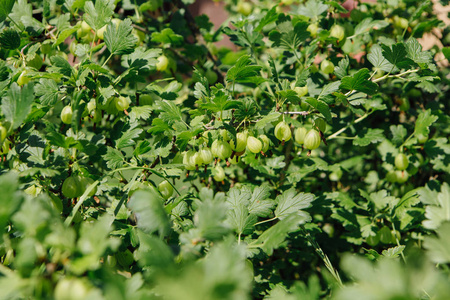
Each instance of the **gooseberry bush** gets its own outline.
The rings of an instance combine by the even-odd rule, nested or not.
[[[349,8],[339,1],[295,0],[217,1],[230,18],[217,30],[206,15],[194,15],[189,7],[195,0],[77,1],[0,0],[0,299],[372,299],[447,299],[450,292],[450,172],[449,29],[438,19],[430,1],[400,0],[355,3]],[[439,41],[425,47],[424,36],[435,36]],[[232,46],[217,46],[225,38]]]

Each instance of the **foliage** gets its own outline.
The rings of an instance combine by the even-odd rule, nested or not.
[[[430,1],[397,0],[361,3],[349,12],[339,1],[306,0],[257,1],[227,0],[221,1],[230,18],[217,31],[206,15],[192,16],[188,0],[112,1],[76,1],[0,0],[0,99],[0,299],[357,299],[446,299],[449,293],[450,221],[449,67],[449,31],[433,12]],[[420,42],[424,35],[441,31],[443,48],[435,46],[425,49]],[[236,48],[215,46],[227,36]]]

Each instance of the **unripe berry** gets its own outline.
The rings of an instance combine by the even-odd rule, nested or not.
[[[295,142],[301,145],[305,144],[304,143],[304,140],[308,131],[305,127],[300,127],[295,130],[294,135]]]
[[[423,134],[417,134],[416,136],[418,141],[420,144],[424,144],[428,139],[428,136]]]
[[[308,92],[308,87],[306,86],[302,87],[294,87],[294,91],[297,92],[298,97],[302,97],[306,95]]]
[[[156,67],[157,71],[165,71],[167,69],[169,62],[168,58],[164,55],[161,55],[157,60],[159,61],[156,63]]]
[[[283,141],[285,142],[290,140],[292,135],[290,127],[286,122],[282,121],[277,124],[274,131],[275,135],[275,136],[278,140]]]
[[[397,175],[397,181],[395,182],[401,183],[401,184],[406,182],[407,181],[409,177],[409,173],[406,171],[397,170],[396,172],[395,170],[396,177]]]
[[[258,138],[251,136],[247,138],[247,149],[251,152],[257,154],[255,153],[260,153],[262,149],[262,143]]]
[[[406,155],[402,153],[399,153],[395,158],[395,167],[399,170],[401,171],[406,170],[409,164],[409,163],[408,159]]]
[[[121,96],[116,98],[115,99],[115,105],[118,111],[123,111],[128,109],[131,102],[132,101],[128,98]]]
[[[214,180],[218,182],[222,182],[225,178],[225,173],[223,168],[219,165],[217,165],[212,171],[212,173]]]
[[[305,137],[304,142],[305,149],[306,148],[310,150],[313,150],[319,147],[320,145],[321,139],[320,134],[317,130],[313,129],[312,129],[310,130],[309,130]]]
[[[314,126],[321,132],[325,132],[326,128],[326,121],[322,118],[316,118],[314,122]]]
[[[72,120],[72,114],[73,116],[72,107],[69,105],[68,105],[64,107],[61,112],[61,119],[63,123],[67,124],[71,124]]]
[[[262,147],[261,151],[264,153],[265,153],[269,150],[270,144],[270,140],[267,136],[263,134],[258,137],[262,142]]]
[[[320,67],[321,71],[325,73],[326,74],[330,74],[334,72],[334,65],[331,61],[325,60],[324,59],[321,63]]]
[[[245,150],[247,144],[248,132],[249,131],[243,131],[245,132],[241,132],[237,133],[236,138],[236,146],[233,139],[232,141],[231,139],[230,144],[231,148],[236,152],[241,152]]]
[[[345,35],[345,31],[344,27],[341,26],[336,24],[337,25],[333,25],[330,30],[330,37],[334,37],[338,39],[338,41],[342,41],[344,39]]]
[[[196,169],[195,164],[193,164],[192,160],[193,156],[197,153],[193,150],[188,150],[190,151],[185,152],[183,158],[183,163],[187,171],[188,170],[194,170]]]
[[[213,160],[213,156],[211,150],[208,148],[203,148],[199,150],[199,154],[202,160],[203,164],[210,164]]]
[[[166,180],[164,180],[158,185],[158,189],[165,200],[171,197],[173,193],[173,188],[171,184]]]
[[[307,27],[307,31],[309,31],[312,37],[315,37],[317,35],[318,27],[317,23],[313,23],[311,24]]]

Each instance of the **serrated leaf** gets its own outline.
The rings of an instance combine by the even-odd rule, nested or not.
[[[249,213],[248,209],[244,204],[240,204],[235,206],[228,212],[228,216],[227,220],[230,224],[233,229],[239,234],[249,234],[253,232],[255,223],[257,222],[257,216]]]
[[[317,99],[320,100],[320,98],[325,98],[325,96],[329,95],[338,90],[341,83],[341,81],[336,81],[325,85],[321,90]]]
[[[351,76],[346,76],[342,78],[340,88],[350,91],[357,91],[371,95],[377,92],[378,86],[377,84],[369,80],[370,76],[370,72],[367,68],[363,68],[356,73]]]
[[[407,56],[422,68],[426,68],[428,65],[432,63],[432,56],[430,52],[426,51],[422,51],[422,45],[415,38],[411,38],[405,43]]]
[[[312,0],[308,0],[304,5],[299,6],[298,11],[297,9],[297,14],[302,15],[308,17],[312,19],[315,19],[322,14],[328,10],[328,5],[324,5],[323,1]]]
[[[0,0],[0,22],[3,22],[11,12],[15,2],[14,0]]]
[[[5,49],[12,50],[19,48],[21,42],[19,33],[15,30],[11,28],[7,28],[0,33],[0,46]]]
[[[181,111],[179,107],[172,102],[167,100],[162,100],[164,101],[156,101],[158,108],[161,112],[159,116],[163,121],[170,125],[171,125],[178,121],[179,122],[183,122]]]
[[[431,260],[435,263],[440,264],[445,264],[450,262],[450,223],[446,222],[439,227],[436,231],[437,237],[430,236],[426,236],[424,242],[424,246],[428,251],[428,255]]]
[[[270,195],[270,188],[266,185],[264,185],[255,187],[248,204],[248,210],[250,214],[253,214],[259,217],[267,217],[272,211],[273,206],[274,208],[275,203],[272,199],[268,199]]]
[[[343,78],[343,77],[348,75],[349,61],[348,56],[346,56],[346,57],[340,60],[334,71],[334,72],[339,79]]]
[[[380,46],[376,44],[371,47],[370,52],[368,55],[368,60],[371,62],[375,69],[378,69],[387,72],[395,71],[395,66],[386,59],[383,55],[381,46]]]
[[[106,162],[108,168],[114,170],[123,166],[124,162],[124,157],[122,153],[118,150],[108,146],[107,149],[107,153],[102,156],[103,158]]]
[[[261,68],[260,66],[252,65],[251,64],[252,62],[249,55],[242,55],[238,60],[233,67],[230,68],[227,73],[226,77],[226,81],[229,82],[241,82],[246,80],[252,77],[257,77],[258,73],[258,72]]]
[[[373,20],[373,19],[369,17],[370,18],[366,18],[359,22],[356,26],[354,30],[354,35],[353,33],[352,38],[354,38],[362,34],[364,34],[368,32],[373,29],[374,29],[378,30],[388,26],[389,24],[388,22],[379,20]]]
[[[21,88],[14,81],[11,85],[7,93],[7,97],[2,99],[1,108],[2,112],[6,119],[11,125],[10,130],[14,130],[19,127],[29,114],[31,110],[31,106],[34,100],[33,88],[33,84],[26,84]]]
[[[56,41],[54,44],[54,46],[57,46],[64,42],[65,40],[78,30],[78,26],[73,27],[69,28],[63,30],[60,32]]]
[[[390,130],[392,134],[392,141],[396,146],[401,145],[406,137],[407,133],[406,127],[405,129],[403,125],[391,125],[390,128]]]
[[[104,40],[107,47],[109,51],[113,54],[117,55],[128,54],[133,52],[137,41],[137,37],[131,33],[132,31],[131,20],[128,18],[120,22],[118,26],[117,26],[112,22],[108,24],[106,31],[104,34]]]
[[[382,129],[374,129],[370,128],[361,136],[359,136],[353,140],[353,145],[358,146],[366,146],[372,143],[375,144],[384,141],[385,139]]]
[[[327,122],[331,123],[332,122],[332,118],[331,113],[329,107],[324,101],[318,100],[314,98],[308,97],[305,101],[319,111],[327,121]]]
[[[96,31],[101,28],[109,22],[114,12],[115,5],[113,0],[96,0],[95,4],[91,1],[86,2],[84,6],[85,13],[83,17],[87,24],[91,27]]]
[[[165,236],[170,230],[170,225],[168,216],[163,205],[164,199],[153,188],[148,190],[139,190],[133,193],[127,205],[136,215],[137,223],[138,228],[148,233],[158,232],[160,236]]]
[[[274,212],[276,217],[280,219],[286,218],[289,214],[296,214],[302,217],[302,222],[306,222],[311,219],[310,214],[302,210],[309,207],[314,199],[314,195],[310,193],[297,193],[295,189],[291,188],[280,195],[276,197],[277,206]]]
[[[278,248],[284,241],[289,233],[296,231],[301,223],[305,221],[305,217],[295,214],[289,214],[284,218],[274,225],[262,233],[257,240],[248,245],[251,246],[257,246],[269,256],[273,254],[273,250]]]
[[[70,77],[73,71],[73,70],[70,64],[66,59],[61,56],[57,55],[50,57],[51,64],[52,62],[52,66],[51,70],[62,74],[68,77]]]
[[[258,25],[255,29],[255,31],[260,31],[267,25],[277,20],[278,16],[278,14],[276,10],[276,6],[273,6],[271,9],[264,14],[262,19],[259,21]]]
[[[392,247],[382,251],[382,255],[385,257],[390,258],[397,258],[402,253],[405,248],[405,246],[403,245],[398,246]]]
[[[429,128],[438,118],[438,116],[434,115],[432,115],[432,113],[430,109],[429,109],[424,112],[422,111],[419,115],[416,121],[414,133],[417,134],[424,134],[422,135],[428,136],[429,132]]]
[[[276,112],[270,112],[270,113],[266,115],[256,122],[255,127],[257,129],[262,129],[269,123],[270,123],[274,122],[278,120],[281,114],[282,113]]]
[[[127,130],[123,132],[122,136],[117,140],[116,141],[116,147],[117,149],[121,149],[130,146],[134,145],[137,143],[133,140],[139,137],[139,136],[143,131],[143,130],[139,128],[135,128],[133,129],[127,129]]]
[[[382,54],[390,63],[394,65],[400,69],[403,68],[407,68],[411,66],[412,62],[407,56],[407,52],[406,49],[405,44],[401,42],[402,43],[397,43],[390,46],[385,45],[381,45],[382,49]]]
[[[180,45],[183,41],[183,36],[180,35],[175,33],[171,28],[166,28],[159,32],[153,32],[151,36],[152,43],[153,42],[169,45],[167,46],[173,46],[175,47]]]
[[[41,78],[38,83],[35,87],[35,92],[37,97],[40,97],[41,104],[50,106],[56,104],[58,100],[58,93],[59,91],[58,86],[54,80],[50,79]]]
[[[152,111],[152,107],[148,105],[143,105],[145,106],[136,106],[132,107],[129,113],[130,119],[130,123],[134,123],[136,120],[140,119],[144,120],[144,121],[149,119]]]
[[[306,41],[306,40],[310,35],[309,31],[306,30],[309,24],[306,22],[297,22],[294,26],[289,17],[284,17],[280,16],[277,22],[277,26],[276,30],[272,30],[269,34],[269,39],[274,42],[274,46],[278,47],[282,47],[289,50],[294,50],[298,49],[301,44]]]
[[[423,226],[428,229],[437,230],[442,223],[450,221],[450,187],[446,182],[441,186],[441,190],[437,197],[437,205],[430,205],[426,206],[425,213],[426,220],[423,221]]]

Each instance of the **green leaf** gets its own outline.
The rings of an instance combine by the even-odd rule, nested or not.
[[[332,122],[332,118],[330,110],[328,104],[327,105],[324,101],[315,99],[315,98],[308,97],[305,101],[319,111],[326,120],[330,123]]]
[[[415,38],[411,38],[405,43],[407,56],[422,68],[426,68],[428,65],[432,64],[432,60],[433,60],[431,53],[427,51],[422,51],[422,45]]]
[[[51,106],[57,103],[59,90],[58,86],[54,80],[50,79],[41,78],[35,88],[35,92],[37,97],[40,97],[41,104]]]
[[[312,19],[316,19],[317,17],[321,15],[328,10],[328,5],[324,5],[323,1],[312,0],[308,0],[304,5],[299,6],[297,13],[297,14],[302,15],[308,17]]]
[[[340,88],[350,91],[357,91],[365,93],[369,95],[375,94],[378,88],[377,84],[369,80],[370,76],[370,72],[367,68],[363,68],[356,73],[351,76],[346,76],[342,78]]]
[[[226,77],[226,82],[242,82],[247,80],[252,77],[257,77],[258,72],[261,68],[260,66],[250,65],[252,62],[249,55],[242,55],[238,60],[235,65],[228,70]]]
[[[113,0],[96,0],[95,4],[91,1],[86,2],[84,6],[85,13],[83,16],[86,23],[96,31],[101,28],[109,22],[114,12],[115,5]]]
[[[385,45],[381,45],[382,49],[382,53],[385,58],[392,64],[399,68],[399,69],[406,68],[410,67],[412,65],[412,61],[407,57],[407,53],[406,49],[405,44],[401,42],[401,43],[394,44],[390,46]]]
[[[405,138],[406,138],[407,132],[406,127],[405,129],[403,125],[391,125],[390,128],[390,130],[393,136],[392,141],[394,144],[398,146],[402,144]]]
[[[142,129],[138,128],[128,128],[126,127],[121,137],[117,140],[116,141],[116,147],[117,149],[121,149],[130,146],[134,145],[137,143],[133,140],[137,138],[138,138],[143,131]]]
[[[0,0],[0,22],[3,22],[11,12],[15,2],[14,0]]]
[[[157,31],[152,33],[151,38],[152,42],[154,42],[164,44],[168,46],[176,47],[182,44],[184,38],[180,35],[175,33],[174,32],[171,28],[166,28],[161,31],[162,32],[157,32]]]
[[[310,193],[297,193],[295,189],[291,188],[280,195],[276,197],[277,206],[274,213],[277,218],[282,219],[286,218],[289,214],[295,214],[302,217],[302,223],[308,222],[311,219],[310,214],[302,210],[311,206],[311,203],[314,199],[314,195]]]
[[[395,70],[395,66],[386,59],[383,55],[381,46],[377,44],[375,44],[370,48],[370,52],[367,57],[370,62],[371,62],[375,69],[378,69],[386,72],[390,72],[394,70]]]
[[[262,129],[268,124],[274,122],[278,120],[281,114],[278,112],[270,112],[270,113],[266,115],[256,122],[255,127],[257,129]]]
[[[172,249],[162,240],[158,237],[153,236],[146,233],[139,229],[137,232],[139,239],[139,248],[136,250],[135,255],[137,262],[140,267],[146,267],[155,268],[159,274],[163,273],[167,273],[174,265],[174,255]]]
[[[15,30],[11,28],[7,28],[0,33],[0,46],[5,49],[12,50],[19,48],[20,46],[21,41],[19,33]]]
[[[446,59],[450,61],[450,47],[444,47],[443,49],[442,47],[442,52],[444,55]]]
[[[239,234],[249,234],[253,232],[255,223],[257,222],[257,216],[249,213],[248,209],[244,204],[239,204],[229,211],[228,216],[228,221],[233,229]]]
[[[274,46],[284,48],[290,50],[297,50],[302,43],[306,41],[306,40],[310,35],[309,31],[306,30],[309,24],[305,22],[300,21],[293,25],[289,17],[282,17],[282,14],[277,21],[277,29],[270,32],[269,39],[274,42]]]
[[[124,157],[122,153],[118,150],[108,146],[107,149],[107,153],[101,157],[103,157],[103,158],[106,162],[108,168],[113,170],[122,167],[124,163]]]
[[[402,245],[398,246],[392,247],[382,251],[382,255],[385,257],[390,258],[396,258],[404,252],[402,251],[406,248],[405,247],[404,245]]]
[[[271,23],[276,21],[278,17],[278,14],[276,10],[276,6],[273,6],[271,9],[264,14],[263,13],[263,18],[260,20],[258,26],[254,30],[260,32],[265,26]]]
[[[170,125],[174,124],[176,122],[184,122],[182,118],[182,116],[180,108],[172,102],[167,100],[162,100],[164,101],[156,101],[156,104],[161,112],[159,116],[164,122]]]
[[[339,79],[340,77],[340,79],[348,75],[349,61],[349,59],[347,55],[346,57],[340,60],[338,64],[335,68],[334,72]]]
[[[434,230],[438,229],[441,224],[445,222],[450,221],[450,188],[449,184],[445,183],[441,186],[441,190],[437,196],[437,205],[430,205],[426,206],[425,213],[426,220],[423,221],[423,226],[428,229],[434,229]]]
[[[56,55],[50,58],[51,64],[52,62],[52,67],[49,71],[54,71],[62,74],[68,77],[70,77],[73,71],[72,67],[68,61],[64,58],[62,56]]]
[[[105,43],[109,51],[113,54],[117,55],[128,54],[133,52],[136,45],[137,39],[131,32],[132,32],[131,20],[128,18],[119,23],[117,27],[114,23],[110,22],[107,27],[104,37]]]
[[[80,26],[76,26],[74,27],[68,28],[63,30],[60,32],[56,41],[54,44],[54,46],[57,46],[61,44],[62,43],[74,33],[78,30]]]
[[[207,239],[214,240],[223,239],[224,236],[230,232],[230,225],[225,222],[227,217],[227,213],[228,209],[225,203],[221,201],[204,200],[195,212],[194,219],[195,225],[199,232],[201,236]]]
[[[11,215],[19,208],[24,198],[23,194],[18,191],[19,187],[18,177],[16,173],[8,172],[0,175],[0,190],[2,191],[0,194],[0,228],[4,228],[10,220]],[[0,235],[0,242],[3,242],[3,235]]]
[[[2,112],[5,117],[6,121],[10,122],[10,130],[14,130],[23,124],[22,123],[27,117],[31,110],[31,107],[34,100],[33,89],[33,84],[26,84],[21,88],[15,82],[11,84],[10,88],[7,93],[7,97],[2,99],[1,108]]]
[[[269,256],[273,254],[273,250],[278,248],[282,244],[289,233],[297,231],[300,224],[305,221],[304,217],[300,215],[296,214],[289,214],[284,218],[261,234],[256,241],[252,242],[249,247],[257,246]]]
[[[446,264],[450,262],[450,222],[446,222],[436,229],[437,237],[430,236],[426,236],[424,242],[424,246],[428,251],[428,255],[431,260],[435,263],[440,264]]]
[[[248,206],[247,206],[250,214],[253,214],[259,217],[266,217],[270,215],[275,204],[274,200],[269,199],[270,193],[270,189],[266,184],[261,186],[256,186],[249,200]]]
[[[366,34],[368,32],[373,29],[379,30],[388,26],[389,24],[388,22],[379,20],[373,20],[373,19],[369,17],[364,19],[357,24],[354,30],[354,35],[353,33],[352,38],[354,38],[362,34]]]
[[[133,193],[127,205],[136,215],[138,228],[148,233],[158,232],[160,236],[164,236],[168,234],[170,230],[170,225],[168,216],[163,205],[164,200],[160,194],[153,189],[148,190],[139,190]]]
[[[366,146],[372,143],[375,144],[384,141],[385,139],[382,129],[374,129],[370,128],[365,132],[364,132],[353,140],[353,145],[358,146]]]
[[[432,115],[432,113],[430,109],[429,109],[424,112],[422,111],[417,118],[414,132],[417,136],[417,134],[422,134],[428,137],[429,131],[430,133],[429,128],[434,122],[438,120],[438,116],[434,115]]]

